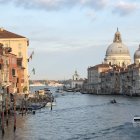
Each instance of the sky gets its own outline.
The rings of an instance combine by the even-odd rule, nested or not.
[[[140,0],[0,0],[0,8],[1,12],[0,19],[0,26],[9,31],[22,35],[26,37],[30,40],[29,53],[28,51],[29,56],[33,50],[34,54],[32,61],[29,62],[29,72],[31,79],[61,80],[71,79],[76,69],[81,78],[87,78],[87,68],[103,62],[105,55],[106,50],[108,46],[112,43],[115,33],[118,27],[121,34],[123,43],[129,48],[131,56],[132,62],[133,64],[133,53],[137,50],[140,43]],[[34,76],[31,69],[35,68],[35,74]]]

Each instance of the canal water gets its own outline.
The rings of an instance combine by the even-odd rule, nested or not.
[[[0,134],[0,139],[5,140],[140,140],[140,127],[133,127],[132,120],[135,115],[140,115],[140,97],[134,97],[114,96],[110,96],[92,95],[76,93],[55,93],[56,102],[56,106],[53,106],[52,112],[49,107],[37,111],[35,115],[30,114],[25,116],[17,115],[17,129],[15,133],[13,133],[13,117],[10,118],[10,124],[7,128],[5,125],[5,135],[2,137]],[[117,102],[116,104],[111,104],[110,101],[115,98]]]

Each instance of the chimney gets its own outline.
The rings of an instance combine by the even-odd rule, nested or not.
[[[4,31],[4,28],[2,27],[1,26],[0,31]]]

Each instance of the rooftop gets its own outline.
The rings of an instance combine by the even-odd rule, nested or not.
[[[3,38],[26,38],[26,37],[13,33],[8,31],[3,28],[0,28],[0,39]]]
[[[95,69],[100,67],[104,68],[102,67],[107,67],[108,69],[109,65],[110,64],[97,64],[97,65],[87,68],[90,69]]]

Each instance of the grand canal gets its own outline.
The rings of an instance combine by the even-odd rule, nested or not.
[[[7,128],[5,125],[5,135],[2,137],[0,134],[0,139],[5,140],[104,140],[133,140],[131,139],[139,140],[140,136],[140,127],[133,127],[132,122],[134,115],[140,115],[140,97],[135,97],[113,96],[101,96],[84,94],[76,93],[67,93],[61,94],[56,94],[56,106],[53,106],[52,112],[49,107],[37,111],[35,115],[30,114],[25,116],[17,115],[17,129],[15,133],[13,133],[13,117],[10,118],[10,124]],[[111,104],[109,100],[116,98],[117,104]]]

